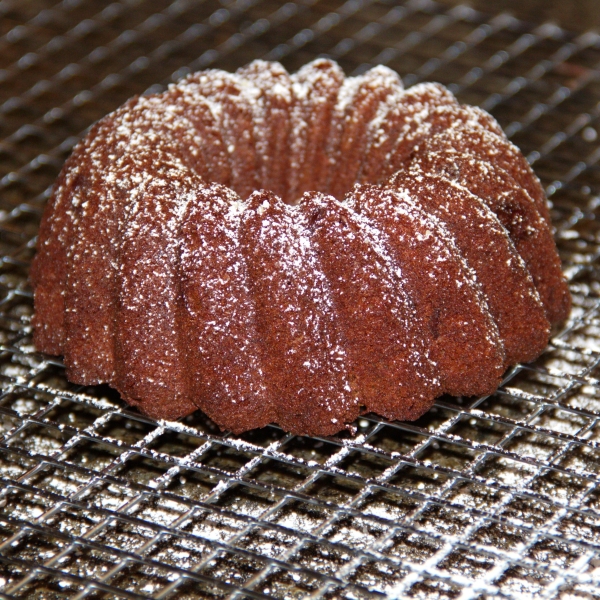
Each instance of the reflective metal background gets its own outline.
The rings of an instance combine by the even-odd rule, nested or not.
[[[593,33],[575,34],[552,25],[524,22],[505,14],[480,13],[463,6],[449,8],[431,1],[309,0],[285,3],[268,0],[83,2],[0,1],[0,502],[0,598],[368,598],[381,596],[419,598],[591,598],[600,596],[600,324],[598,279],[600,187],[600,36]],[[461,100],[491,110],[529,159],[547,187],[561,253],[575,299],[572,319],[535,364],[513,369],[496,395],[478,399],[442,398],[431,412],[416,423],[390,423],[371,417],[359,420],[355,434],[323,439],[291,436],[274,426],[237,437],[221,433],[199,413],[178,423],[156,423],[128,409],[108,387],[82,389],[66,382],[61,362],[36,353],[30,339],[31,293],[26,281],[41,212],[53,181],[73,145],[88,126],[134,94],[158,90],[192,70],[214,67],[232,70],[257,57],[280,60],[291,71],[319,55],[333,57],[352,75],[381,62],[399,71],[407,85],[427,79],[447,83]]]

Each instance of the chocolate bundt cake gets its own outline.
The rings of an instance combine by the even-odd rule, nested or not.
[[[175,419],[201,408],[222,428],[238,432],[276,422],[291,433],[328,435],[339,431],[362,413],[371,411],[392,419],[416,419],[442,394],[475,396],[494,392],[508,366],[535,359],[547,344],[551,325],[563,321],[570,311],[570,297],[553,240],[546,199],[540,183],[517,148],[508,141],[496,121],[483,110],[459,104],[444,86],[426,82],[404,90],[396,73],[378,66],[358,77],[346,77],[334,62],[318,59],[291,76],[280,64],[257,61],[233,74],[217,70],[194,73],[162,94],[136,97],[94,125],[65,164],[43,217],[31,277],[35,294],[34,341],[39,351],[63,356],[69,380],[86,385],[108,383],[128,402],[154,418]]]

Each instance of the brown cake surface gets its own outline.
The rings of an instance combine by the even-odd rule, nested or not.
[[[76,148],[62,170],[44,214],[31,274],[35,302],[34,341],[40,351],[63,356],[69,380],[86,385],[109,383],[128,402],[154,418],[175,419],[202,408],[221,428],[239,432],[274,422],[297,434],[332,435],[363,413],[372,411],[392,419],[418,419],[440,394],[479,395],[493,392],[508,366],[537,358],[547,343],[551,326],[564,320],[570,311],[570,297],[555,248],[544,191],[519,150],[507,140],[494,118],[477,108],[462,105],[440,84],[420,84],[406,90],[395,72],[379,66],[357,77],[346,77],[334,62],[320,58],[290,76],[280,64],[257,61],[232,74],[217,70],[194,73],[162,94],[134,98],[96,124]]]

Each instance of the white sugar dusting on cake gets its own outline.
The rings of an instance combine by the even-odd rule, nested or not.
[[[507,365],[537,356],[548,339],[549,321],[557,322],[568,313],[569,299],[554,248],[543,191],[518,149],[506,139],[495,119],[480,109],[461,105],[441,84],[423,83],[404,90],[398,74],[380,65],[356,77],[346,77],[337,63],[319,58],[290,76],[280,64],[256,61],[232,74],[216,69],[192,74],[160,94],[134,98],[99,122],[74,150],[58,181],[40,232],[39,251],[33,266],[36,343],[41,350],[64,355],[69,379],[83,384],[110,383],[130,403],[152,417],[175,419],[200,407],[222,427],[239,432],[275,421],[294,433],[334,434],[367,410],[400,420],[418,418],[441,393],[484,394],[494,389]],[[482,257],[488,258],[507,281],[502,286]],[[470,356],[479,356],[476,367],[469,367]],[[542,254],[528,240],[541,244]]]

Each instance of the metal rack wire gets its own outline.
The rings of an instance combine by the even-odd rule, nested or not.
[[[110,2],[0,0],[0,598],[367,598],[380,596],[426,598],[599,598],[600,568],[600,220],[600,34],[575,34],[550,24],[534,25],[504,14],[486,15],[464,6],[448,10],[430,0],[300,0],[283,4],[270,0],[174,1],[124,0]],[[524,151],[547,187],[561,253],[575,301],[571,319],[536,363],[512,369],[496,395],[479,399],[441,398],[431,412],[415,423],[391,423],[369,416],[359,420],[355,433],[320,439],[291,436],[274,427],[237,436],[222,434],[200,413],[176,423],[154,422],[127,408],[108,387],[82,389],[66,382],[61,362],[36,353],[30,337],[31,294],[26,281],[41,211],[63,160],[88,126],[135,93],[155,91],[192,70],[215,66],[232,70],[258,57],[280,60],[292,71],[318,55],[331,56],[353,75],[381,62],[399,71],[408,85],[425,79],[445,82],[462,100],[490,110]]]

